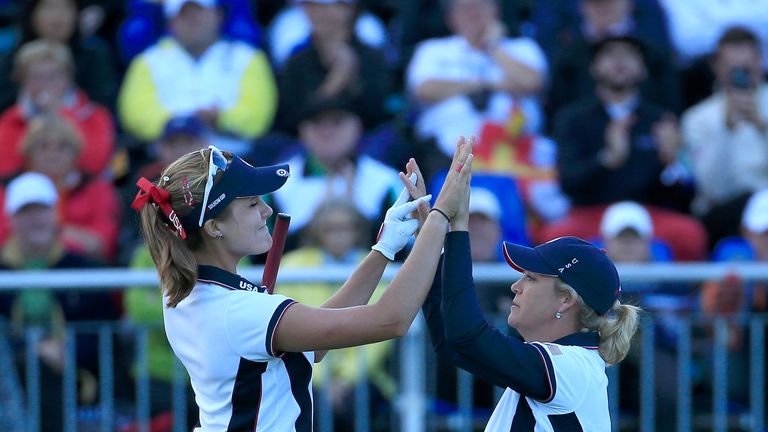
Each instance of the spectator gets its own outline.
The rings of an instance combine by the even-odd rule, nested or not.
[[[162,171],[172,162],[187,153],[205,148],[208,144],[205,138],[206,134],[206,127],[201,120],[193,116],[186,117],[178,117],[170,119],[166,124],[164,128],[163,133],[154,147],[156,158],[154,162],[145,167],[138,173],[137,178],[144,177],[148,179],[154,180],[158,179]]]
[[[62,231],[61,238],[65,245],[72,250],[95,259],[109,260],[114,255],[119,224],[119,202],[113,186],[108,182],[98,178],[93,178],[78,170],[75,162],[83,149],[83,143],[81,137],[68,121],[55,115],[45,115],[32,120],[20,150],[28,161],[28,171],[38,172],[47,176],[55,183],[60,198],[57,207]],[[9,237],[8,220],[0,220],[0,244]]]
[[[635,38],[642,43],[645,61],[648,72],[640,87],[640,91],[644,98],[664,108],[677,112],[680,108],[680,101],[678,76],[673,61],[673,54],[668,43],[655,40],[646,30],[638,27],[633,16],[634,0],[579,0],[581,19],[578,24],[569,29],[568,37],[564,37],[554,55],[552,62],[552,84],[547,100],[547,110],[551,115],[567,104],[594,94],[595,81],[590,74],[590,52],[594,44],[606,37],[626,36]],[[658,29],[653,27],[654,37],[659,34]]]
[[[62,402],[62,371],[65,365],[64,341],[65,323],[76,321],[110,320],[118,317],[119,311],[114,298],[110,293],[90,291],[86,293],[71,291],[54,292],[43,289],[21,289],[17,292],[0,294],[0,315],[10,319],[18,337],[23,341],[23,330],[30,326],[40,326],[44,333],[37,350],[40,361],[41,409],[44,414],[41,418],[41,431],[59,431],[63,429]],[[87,268],[94,267],[95,263],[82,256],[67,249],[60,236],[61,228],[56,217],[57,191],[50,179],[40,173],[26,173],[9,182],[3,208],[5,216],[11,223],[11,238],[0,248],[0,270],[29,270]],[[79,404],[89,404],[95,402],[95,393],[86,391],[88,383],[91,389],[98,388],[95,380],[98,375],[98,341],[96,336],[81,333],[76,336],[77,373],[79,383]],[[25,358],[19,354],[17,364],[23,369]]]
[[[248,152],[251,140],[265,133],[271,125],[277,102],[276,90],[270,66],[266,55],[244,43],[224,39],[221,34],[222,13],[216,0],[169,0],[164,3],[164,12],[172,34],[162,39],[131,62],[122,86],[118,102],[118,111],[125,129],[140,140],[151,142],[159,138],[167,121],[173,117],[196,116],[212,130],[208,140],[223,149],[244,154]]]
[[[118,76],[114,55],[107,43],[94,36],[82,37],[79,33],[79,12],[77,0],[23,0],[18,16],[18,22],[20,37],[16,50],[0,59],[0,110],[5,110],[17,100],[18,87],[12,80],[17,49],[36,39],[44,39],[67,45],[72,53],[74,65],[70,71],[74,82],[91,98],[97,103],[111,109],[114,105],[117,92]]]
[[[295,131],[303,107],[314,99],[343,97],[351,101],[366,129],[377,126],[387,118],[384,103],[390,91],[391,76],[381,52],[362,43],[354,35],[353,26],[358,6],[356,0],[335,1],[317,0],[300,0],[312,25],[311,38],[307,47],[290,57],[282,73],[280,81],[280,127],[291,134]]]
[[[632,35],[665,52],[671,51],[671,44],[665,15],[658,0],[595,0],[590,5],[581,0],[551,0],[547,2],[533,2],[531,16],[531,21],[537,40],[550,60],[569,48],[574,41],[584,37],[594,42],[605,37],[613,36]]]
[[[446,3],[446,18],[454,36],[423,41],[416,50],[407,71],[408,92],[418,102],[420,111],[416,123],[416,134],[421,141],[432,140],[437,147],[437,152],[428,150],[425,155],[446,157],[452,154],[456,135],[479,134],[486,123],[507,124],[513,117],[524,125],[518,128],[528,132],[538,130],[543,122],[536,97],[542,91],[546,78],[546,61],[543,53],[531,38],[508,38],[498,16],[498,4],[496,0],[451,0]],[[431,163],[422,159],[420,163],[428,168]]]
[[[768,187],[768,99],[768,86],[763,79],[760,42],[753,33],[742,27],[733,27],[726,31],[720,39],[713,66],[718,85],[717,93],[685,112],[682,121],[684,148],[688,156],[697,188],[693,207],[694,213],[701,217],[710,235],[710,243],[714,244],[721,238],[738,234],[741,212],[749,196],[757,190]]]
[[[149,403],[151,423],[159,425],[164,424],[173,424],[173,377],[174,366],[177,360],[169,344],[163,328],[163,304],[162,293],[159,287],[135,286],[127,289],[124,295],[124,315],[134,326],[146,328],[147,332],[147,364],[149,379]],[[142,243],[134,252],[129,266],[133,269],[154,269],[154,264],[146,246]],[[195,403],[194,394],[190,384],[186,386],[186,401],[187,425],[194,425],[198,420],[199,409]],[[171,430],[170,426],[164,430]],[[134,367],[131,373],[135,373]],[[150,430],[156,430],[153,426]],[[159,426],[157,430],[163,430]]]
[[[656,381],[655,396],[659,402],[656,420],[656,430],[663,431],[670,430],[669,425],[674,425],[676,394],[677,335],[680,315],[689,313],[693,306],[691,295],[686,286],[655,283],[643,283],[631,282],[622,284],[622,298],[626,301],[637,304],[654,316],[655,328],[655,344],[654,353],[656,368],[659,375]],[[604,246],[609,257],[617,264],[634,264],[669,261],[669,253],[665,249],[663,243],[654,238],[654,225],[650,214],[644,207],[634,202],[626,201],[613,204],[607,208],[600,222],[600,242]],[[620,383],[622,407],[638,415],[640,410],[636,391],[643,368],[639,350],[631,350],[620,371]]]
[[[27,130],[29,121],[42,114],[58,114],[68,119],[76,128],[84,147],[77,162],[78,169],[91,176],[97,176],[102,174],[106,168],[114,148],[115,133],[110,113],[103,107],[91,101],[85,93],[77,87],[73,81],[74,62],[66,45],[51,40],[41,39],[26,44],[19,49],[15,57],[14,75],[20,83],[19,99],[16,104],[4,112],[0,118],[0,148],[4,154],[0,161],[0,177],[8,177],[22,170],[29,161],[25,159],[20,149],[23,138]]]
[[[670,36],[680,63],[684,66],[698,58],[707,56],[716,50],[718,40],[727,29],[737,23],[746,27],[756,34],[764,41],[768,40],[768,8],[763,4],[757,4],[750,0],[730,0],[726,2],[713,2],[693,0],[659,0],[669,23]],[[768,70],[768,43],[762,46],[764,68]]]
[[[270,38],[270,52],[272,56],[273,62],[278,69],[282,69],[290,57],[305,48],[310,39],[314,24],[306,9],[299,4],[302,0],[294,0],[278,14],[271,23],[269,31]],[[373,49],[383,49],[387,42],[387,31],[382,21],[372,14],[358,9],[353,22],[355,39]],[[309,0],[313,2],[329,4],[336,3],[354,4],[357,9],[357,0]]]
[[[356,149],[362,135],[362,123],[349,101],[344,99],[333,99],[315,102],[306,107],[299,128],[299,137],[305,151],[288,160],[292,174],[291,181],[273,194],[276,210],[292,214],[289,240],[295,243],[297,231],[307,226],[319,205],[324,201],[332,197],[345,196],[351,199],[360,213],[377,228],[387,208],[397,197],[400,180],[395,170],[365,155],[357,154]]]
[[[374,344],[332,351],[329,355],[333,357],[332,362],[317,363],[313,372],[313,383],[316,391],[330,385],[331,405],[334,412],[334,431],[354,431],[354,399],[355,387],[360,384],[359,357],[363,349],[369,378],[371,425],[373,430],[387,430],[390,411],[389,400],[396,392],[396,383],[387,369],[387,362],[393,347],[393,341],[385,341]],[[317,209],[305,233],[303,247],[285,254],[280,265],[284,268],[317,268],[330,265],[358,265],[367,254],[370,228],[367,220],[356,208],[354,203],[345,197],[327,199]],[[339,285],[322,283],[277,284],[276,292],[310,306],[319,307],[339,289]],[[377,289],[369,302],[377,301],[383,290]],[[320,398],[324,393],[315,395]]]
[[[565,235],[572,235],[589,238],[597,235],[599,218],[606,206],[616,201],[633,200],[646,205],[657,205],[680,209],[681,202],[691,194],[690,188],[679,173],[681,169],[676,159],[679,143],[677,123],[673,116],[644,99],[639,91],[638,84],[646,74],[641,48],[632,37],[605,38],[595,48],[591,69],[597,84],[595,96],[573,104],[561,111],[556,119],[555,138],[559,145],[558,156],[558,169],[563,190],[571,199],[573,207],[567,217],[546,227],[537,243]],[[706,250],[706,234],[698,222],[689,216],[663,208],[649,207],[658,236],[668,242],[678,260],[694,260],[703,258]]]

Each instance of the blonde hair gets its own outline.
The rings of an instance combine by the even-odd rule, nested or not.
[[[594,309],[585,303],[582,297],[569,285],[558,278],[555,283],[555,289],[559,294],[572,296],[577,299],[579,309],[578,324],[580,331],[597,331],[600,336],[599,351],[600,355],[607,364],[612,365],[619,363],[624,359],[630,349],[631,341],[639,325],[639,316],[642,309],[636,306],[621,303],[617,300],[609,311],[602,315],[598,315]]]
[[[199,249],[203,245],[202,229],[186,233],[186,240],[179,237],[167,216],[158,206],[147,204],[140,211],[140,223],[144,239],[159,275],[161,290],[168,296],[167,307],[174,307],[192,291],[198,277],[197,262],[192,252]],[[190,194],[194,203],[202,202],[208,174],[208,165],[211,150],[206,149],[186,154],[169,165],[162,173],[157,185],[170,193],[169,203],[180,219],[193,211],[194,205],[188,205]],[[232,159],[231,153],[223,152],[228,161]],[[214,184],[219,180],[221,171],[214,180]],[[225,210],[221,217],[225,217],[229,213]]]
[[[72,77],[74,73],[74,60],[71,52],[67,45],[57,41],[46,39],[37,39],[22,45],[14,57],[14,63],[12,75],[16,81],[21,81],[26,73],[29,66],[34,62],[47,60],[54,61],[64,68],[68,75]]]
[[[78,154],[81,152],[83,146],[82,137],[71,122],[64,118],[54,113],[47,113],[35,117],[29,123],[21,145],[21,152],[27,158],[36,151],[38,146],[46,139],[50,137],[61,139]]]

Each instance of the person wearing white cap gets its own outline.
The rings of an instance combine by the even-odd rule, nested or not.
[[[489,189],[478,187],[472,187],[470,192],[469,213],[469,225],[470,241],[472,249],[472,261],[477,262],[496,262],[501,260],[498,251],[502,236],[502,231],[500,223],[501,213],[501,206],[496,196]]]
[[[152,142],[160,137],[167,122],[174,117],[196,116],[210,128],[209,142],[224,149],[244,153],[250,150],[250,141],[265,133],[271,125],[277,106],[277,92],[267,55],[243,42],[223,39],[222,32],[223,15],[217,0],[166,0],[163,6],[170,33],[133,60],[128,68],[118,101],[118,114],[123,125],[128,132],[144,142]]]
[[[602,239],[605,243],[605,247],[608,254],[615,262],[648,262],[651,258],[651,241],[653,237],[653,225],[650,214],[644,207],[637,203],[629,201],[624,201],[609,206],[604,213],[600,225],[600,231]]]
[[[748,201],[742,216],[742,233],[752,248],[755,255],[755,259],[759,261],[768,261],[768,189],[764,189],[753,194]]]
[[[65,363],[63,335],[65,322],[91,320],[95,321],[118,319],[119,315],[112,293],[91,291],[87,292],[20,289],[12,292],[5,292],[0,295],[0,319],[7,318],[15,327],[36,326],[44,331],[37,347],[41,378],[41,406],[40,431],[59,431],[63,429],[62,402],[62,371]],[[52,180],[40,173],[28,172],[13,179],[7,186],[2,207],[10,222],[12,232],[0,249],[0,271],[11,270],[33,270],[87,268],[95,267],[96,263],[77,253],[67,249],[62,238],[62,227],[57,214],[59,196]],[[79,334],[76,339],[77,353],[77,364],[73,367],[86,384],[98,386],[94,379],[98,374],[93,366],[98,364],[95,336]],[[88,373],[80,374],[81,369],[87,369]]]

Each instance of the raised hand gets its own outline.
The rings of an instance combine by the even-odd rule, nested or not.
[[[419,167],[414,158],[411,158],[406,165],[406,174],[400,172],[400,178],[411,197],[411,198],[416,199],[426,195],[426,184]],[[421,226],[425,222],[429,211],[429,202],[422,202],[418,207],[418,214],[412,217],[418,217]]]
[[[471,171],[473,157],[472,150],[475,140],[474,135],[467,139],[462,136],[459,139],[450,168],[444,183],[438,196],[433,209],[437,209],[451,220],[463,209],[468,206],[469,185],[471,178]]]
[[[396,254],[407,244],[409,239],[416,231],[420,225],[419,221],[410,215],[423,203],[428,203],[432,195],[425,195],[413,201],[409,201],[410,197],[407,187],[409,183],[412,185],[416,182],[416,174],[412,173],[411,178],[406,180],[406,186],[396,201],[386,213],[384,221],[380,229],[376,244],[371,248],[380,252],[389,260],[393,260]]]

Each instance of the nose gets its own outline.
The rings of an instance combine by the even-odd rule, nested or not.
[[[512,293],[516,294],[516,295],[520,293],[520,285],[522,278],[520,279],[511,285],[511,289]]]
[[[273,213],[273,209],[267,204],[263,202],[265,201],[261,201],[262,207],[261,212],[263,219],[268,219]]]

